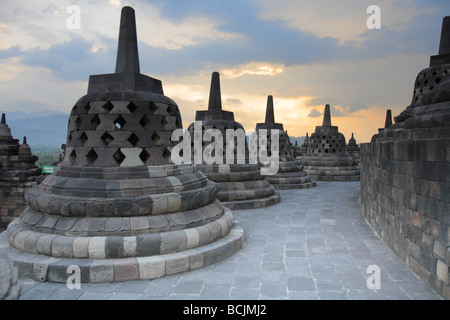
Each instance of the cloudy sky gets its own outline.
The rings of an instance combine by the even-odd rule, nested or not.
[[[324,104],[332,105],[332,124],[337,125],[348,140],[353,132],[358,143],[370,141],[371,136],[384,124],[386,109],[391,108],[394,116],[398,114],[411,102],[414,82],[417,73],[428,66],[430,56],[438,53],[442,17],[450,14],[450,2],[446,0],[369,0],[314,0],[155,0],[149,1],[127,0],[14,0],[0,3],[0,110],[34,112],[42,110],[53,110],[69,113],[76,101],[86,93],[89,75],[114,72],[120,11],[123,5],[131,5],[136,11],[141,72],[162,81],[165,94],[175,100],[179,106],[185,128],[194,120],[196,110],[206,110],[212,71],[220,71],[223,108],[234,112],[236,120],[242,123],[246,130],[253,130],[257,122],[263,122],[267,96],[273,94],[276,121],[283,123],[290,136],[301,136],[314,131],[315,126],[321,124]],[[381,29],[369,30],[366,23],[373,13],[366,13],[369,5],[378,5],[381,11]],[[70,5],[77,5],[80,10],[80,29],[69,28],[73,12],[66,12]]]

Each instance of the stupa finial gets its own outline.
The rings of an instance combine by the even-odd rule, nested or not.
[[[140,73],[139,58],[138,54],[137,37],[136,28],[135,13],[134,9],[128,6],[122,8],[121,14],[120,25],[116,66],[115,73],[124,73],[129,72]]]
[[[327,103],[325,107],[324,114],[323,122],[322,126],[331,126],[331,120],[330,109],[330,105],[328,104]]]
[[[212,74],[210,90],[209,99],[208,110],[222,110],[221,94],[220,85],[220,76],[218,72],[213,72]]]
[[[268,123],[275,123],[274,115],[273,96],[271,95],[269,95],[267,100],[266,113],[265,122]]]
[[[392,118],[391,111],[389,108],[386,113],[385,125],[384,128],[390,128],[388,127],[392,126]]]
[[[450,16],[443,17],[442,26],[440,39],[439,50],[438,55],[430,56],[430,67],[433,66],[450,63]]]
[[[4,124],[6,124],[6,120],[5,113],[2,113],[1,121],[0,124],[6,125]]]

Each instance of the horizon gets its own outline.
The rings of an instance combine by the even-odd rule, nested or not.
[[[411,101],[416,75],[429,65],[430,56],[438,53],[442,20],[446,12],[450,13],[450,4],[445,1],[404,1],[380,0],[377,4],[380,8],[380,29],[369,29],[368,24],[372,14],[367,12],[371,1],[317,1],[313,3],[285,0],[274,3],[266,0],[232,1],[221,3],[199,0],[186,2],[180,1],[56,1],[48,0],[35,3],[22,0],[0,4],[0,34],[3,40],[0,46],[0,92],[4,98],[0,102],[0,109],[8,112],[21,111],[27,113],[46,111],[69,113],[78,99],[86,94],[89,75],[114,72],[121,7],[129,5],[135,9],[141,73],[162,80],[164,94],[176,102],[180,110],[184,128],[194,121],[196,110],[207,110],[211,74],[215,71],[220,72],[223,109],[234,112],[235,119],[242,124],[247,132],[253,131],[257,123],[264,122],[267,97],[273,95],[276,122],[283,124],[290,137],[303,137],[322,124],[324,104],[331,104],[331,125],[338,126],[348,142],[352,132],[358,144],[367,142],[384,126],[386,110],[391,108],[393,118],[406,108]],[[79,8],[79,28],[70,28],[74,12],[66,10],[73,4]]]

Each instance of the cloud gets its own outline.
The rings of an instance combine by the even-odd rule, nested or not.
[[[310,113],[309,112],[308,117],[312,117],[314,118],[322,116],[322,112],[321,112],[315,108],[313,109],[312,109]]]
[[[227,100],[226,98],[225,105],[229,106],[231,105],[236,106],[234,107],[240,106],[242,105],[242,101],[238,99],[232,98],[228,98]]]
[[[232,79],[245,75],[266,76],[274,76],[280,74],[284,71],[284,66],[280,65],[274,65],[270,63],[264,62],[253,62],[248,64],[226,69],[221,69],[221,73],[224,77]]]

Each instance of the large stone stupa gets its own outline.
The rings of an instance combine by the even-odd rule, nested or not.
[[[358,181],[360,178],[360,172],[357,166],[357,160],[347,153],[345,136],[338,131],[338,127],[331,125],[330,105],[325,106],[323,122],[322,126],[316,126],[315,132],[310,136],[308,149],[302,160],[305,170],[314,180],[323,181]]]
[[[232,142],[235,146],[232,163],[226,163],[225,158],[222,164],[207,164],[203,162],[197,164],[198,169],[202,171],[209,179],[218,183],[219,192],[218,197],[221,202],[231,209],[251,209],[269,206],[280,202],[280,195],[276,193],[274,188],[261,173],[261,166],[257,163],[250,163],[249,158],[248,142],[244,139],[244,151],[241,155],[237,150],[239,143],[235,140]],[[211,82],[208,110],[200,110],[196,112],[196,123],[201,123],[202,132],[195,132],[195,123],[193,123],[187,128],[191,135],[192,145],[195,145],[194,139],[202,139],[205,132],[209,129],[214,129],[219,130],[223,138],[223,147],[221,148],[225,157],[227,147],[226,134],[226,129],[241,130],[245,134],[243,126],[235,120],[233,112],[222,110],[222,106],[220,84],[220,76],[218,72],[213,72]],[[195,148],[192,151],[192,158],[195,162]],[[202,152],[208,146],[203,143]],[[244,163],[238,163],[240,159]]]
[[[161,81],[140,73],[137,45],[135,13],[131,7],[123,7],[121,16],[116,69],[115,73],[90,76],[87,95],[80,98],[73,108],[69,120],[65,157],[55,172],[26,194],[27,210],[9,225],[7,231],[10,245],[9,256],[19,268],[19,276],[32,278],[39,281],[66,282],[69,276],[68,266],[75,265],[81,269],[81,282],[114,282],[141,279],[150,279],[202,267],[230,256],[243,246],[243,230],[233,219],[232,213],[217,200],[217,184],[210,181],[193,165],[174,165],[171,159],[171,133],[182,126],[180,112],[175,102],[163,94]]]
[[[36,185],[36,179],[41,173],[41,169],[34,164],[39,158],[32,154],[25,136],[21,145],[18,139],[14,139],[12,135],[9,127],[6,123],[6,115],[2,114],[0,125],[0,227],[4,227],[21,214],[25,210],[26,206],[24,197],[26,190]]]
[[[278,190],[291,189],[298,189],[314,187],[316,186],[316,182],[312,180],[310,176],[303,170],[303,165],[295,159],[293,155],[289,137],[286,131],[285,131],[282,123],[276,123],[274,113],[273,96],[269,95],[267,100],[265,122],[256,124],[255,135],[261,135],[261,129],[265,129],[267,134],[268,150],[271,150],[271,143],[272,145],[270,130],[279,130],[279,168],[276,174],[266,176],[267,180]]]

